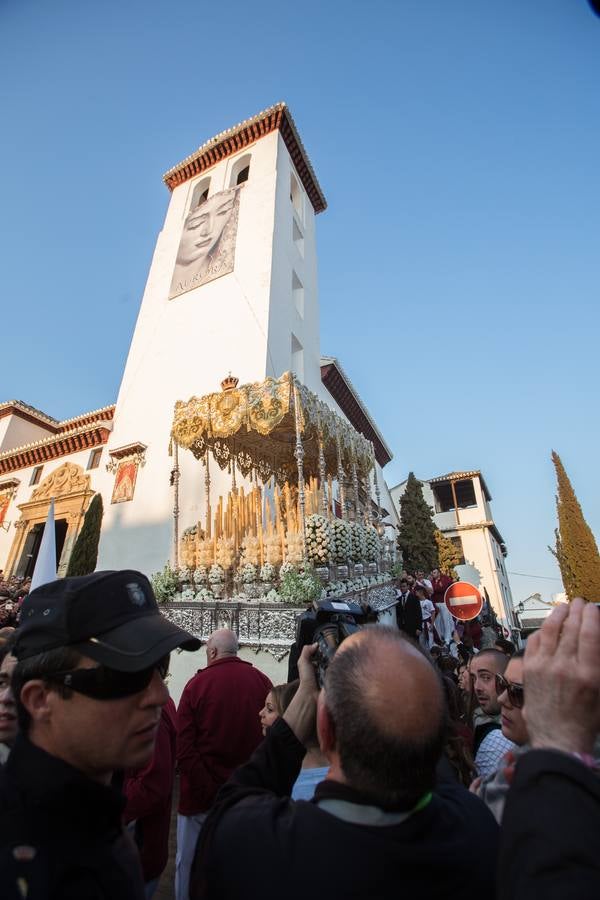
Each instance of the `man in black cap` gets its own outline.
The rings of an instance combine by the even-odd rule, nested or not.
[[[120,824],[124,798],[109,785],[114,770],[139,767],[151,759],[162,708],[169,696],[164,682],[172,649],[197,650],[201,642],[160,615],[148,578],[136,571],[115,571],[62,579],[36,588],[24,601],[13,651],[18,661],[13,674],[13,687],[21,732],[0,778],[0,879],[3,900],[18,898],[59,900],[139,900],[145,896],[137,851]]]

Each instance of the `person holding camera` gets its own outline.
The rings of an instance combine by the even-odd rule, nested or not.
[[[425,876],[429,895],[463,899],[465,860],[469,860],[469,889],[493,897],[498,826],[484,804],[455,781],[436,785],[436,768],[444,746],[446,709],[440,675],[422,652],[395,629],[369,625],[344,640],[328,666],[322,691],[318,690],[312,658],[317,645],[304,646],[299,660],[300,686],[286,712],[269,727],[265,739],[246,764],[237,769],[221,790],[201,832],[190,881],[190,900],[218,897],[223,900],[248,897],[248,885],[260,885],[261,900],[306,900],[307,896],[395,898],[401,893],[421,895]],[[320,748],[330,768],[311,801],[291,801],[290,793],[301,767],[306,741],[316,721]],[[234,847],[236,864],[230,864]]]

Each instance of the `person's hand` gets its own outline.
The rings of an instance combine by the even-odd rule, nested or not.
[[[479,796],[479,790],[481,786],[482,781],[482,777],[478,775],[471,783],[469,787],[469,791]]]
[[[318,692],[318,687],[315,669],[313,662],[313,658],[318,646],[317,643],[303,646],[298,662],[298,670],[300,682],[299,690],[302,689],[314,692]]]
[[[572,753],[591,753],[600,724],[600,610],[596,604],[586,603],[578,598],[569,603],[557,606],[538,631],[528,639],[524,660],[524,680],[525,702],[523,711],[532,748],[556,749]]]
[[[298,690],[284,713],[283,717],[300,742],[305,745],[307,741],[314,732],[317,706],[317,699],[319,691],[317,683],[315,670],[312,661],[318,645],[316,643],[304,646],[298,661],[298,667],[300,682]]]

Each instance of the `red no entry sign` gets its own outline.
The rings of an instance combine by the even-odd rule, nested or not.
[[[444,597],[445,604],[450,612],[454,617],[463,621],[468,621],[473,619],[479,615],[483,607],[483,601],[480,593],[475,586],[466,582],[456,582],[449,586],[446,591]]]

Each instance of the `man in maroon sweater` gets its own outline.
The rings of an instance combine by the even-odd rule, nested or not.
[[[126,771],[123,790],[127,803],[122,820],[127,824],[135,822],[135,838],[139,849],[147,900],[154,895],[160,876],[168,863],[171,808],[175,768],[177,716],[174,701],[170,697],[162,710],[152,759],[145,767]]]
[[[177,718],[177,758],[180,775],[180,796],[178,813],[175,891],[177,900],[188,900],[190,869],[200,828],[220,788],[239,765],[247,761],[262,739],[259,712],[272,685],[268,678],[249,663],[237,658],[238,644],[235,634],[230,629],[220,629],[211,635],[206,645],[207,668],[199,671],[186,685],[179,704]]]

